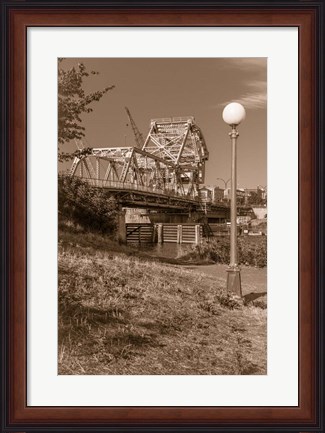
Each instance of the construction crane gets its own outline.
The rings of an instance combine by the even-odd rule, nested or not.
[[[129,110],[126,106],[125,108],[126,112],[128,116],[132,129],[134,134],[136,143],[136,147],[142,149],[142,148],[144,144],[144,140],[143,136],[140,131],[139,131],[137,126],[135,123]]]

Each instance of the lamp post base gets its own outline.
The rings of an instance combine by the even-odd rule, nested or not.
[[[227,270],[227,291],[241,298],[242,297],[241,280],[240,268],[238,267],[229,267]]]

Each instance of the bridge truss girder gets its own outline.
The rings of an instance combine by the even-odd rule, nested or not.
[[[121,183],[125,185],[133,185],[135,188],[142,187],[152,191],[156,191],[168,194],[169,192],[189,197],[196,197],[199,179],[196,172],[191,166],[187,165],[180,166],[157,155],[153,155],[143,150],[132,147],[116,147],[114,148],[92,148],[81,151],[79,155],[75,157],[70,172],[70,176],[79,176],[90,181],[95,186],[114,187],[114,183]]]
[[[179,117],[155,119],[152,120],[149,132],[142,149],[143,150],[155,156],[157,156],[177,166],[196,174],[198,183],[203,183],[205,174],[204,170],[205,166],[205,162],[209,156],[206,144],[200,128],[196,125],[194,117],[190,116],[186,117]]]
[[[120,189],[139,191],[170,196],[182,197],[190,200],[197,199],[199,184],[204,182],[204,171],[205,163],[208,158],[208,152],[202,132],[196,124],[194,117],[174,117],[174,118],[152,119],[150,129],[142,148],[126,147],[98,148],[85,148],[77,144],[79,151],[73,162],[70,172],[70,176],[79,176],[94,186],[106,188],[113,190]]]

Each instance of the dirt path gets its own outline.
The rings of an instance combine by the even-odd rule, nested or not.
[[[241,275],[243,295],[246,295],[252,293],[266,294],[267,290],[267,268],[258,268],[242,266],[241,269]],[[226,284],[226,273],[227,265],[215,264],[209,265],[195,265],[183,266],[189,269],[194,270],[196,272],[211,276],[217,280],[225,286]]]

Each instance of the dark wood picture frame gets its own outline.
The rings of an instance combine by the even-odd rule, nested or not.
[[[2,85],[1,114],[1,306],[1,431],[49,432],[144,431],[177,431],[181,432],[200,431],[323,431],[324,391],[323,374],[323,353],[324,323],[321,310],[324,305],[322,290],[323,277],[324,215],[324,118],[323,104],[324,100],[323,74],[324,50],[323,28],[325,20],[323,1],[253,1],[221,2],[217,1],[193,2],[189,1],[127,2],[100,1],[94,2],[44,1],[2,1],[1,43],[2,47],[1,68]],[[26,31],[29,26],[123,26],[295,26],[299,28],[299,407],[28,407],[26,403],[27,312],[26,297],[27,267],[26,263],[27,247],[26,231],[27,223],[27,152],[26,91],[27,81],[26,58]]]

